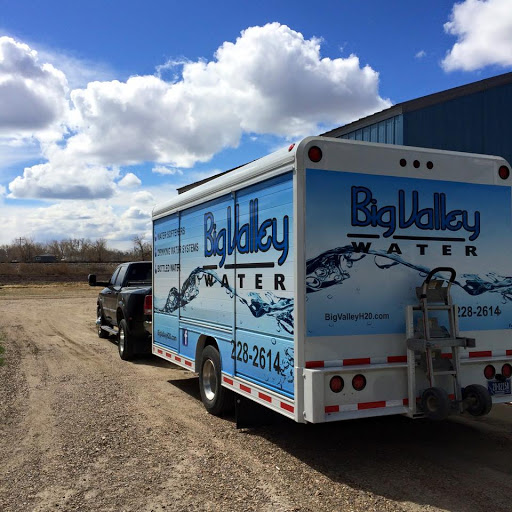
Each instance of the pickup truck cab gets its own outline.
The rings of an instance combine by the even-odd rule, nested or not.
[[[138,353],[151,353],[151,337],[144,325],[145,320],[144,303],[147,295],[151,295],[152,275],[152,262],[130,262],[119,265],[115,270],[108,282],[100,282],[96,280],[96,275],[92,274],[88,276],[89,286],[102,286],[103,288],[99,293],[97,301],[97,330],[99,338],[107,338],[112,335],[117,336],[120,357],[125,360],[129,360]]]

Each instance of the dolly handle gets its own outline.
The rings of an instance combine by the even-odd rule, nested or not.
[[[449,267],[437,267],[433,269],[432,269],[428,275],[424,282],[427,286],[429,284],[431,280],[434,275],[440,272],[449,272],[450,274],[449,282],[450,284],[454,282],[456,276],[456,272],[453,268]]]

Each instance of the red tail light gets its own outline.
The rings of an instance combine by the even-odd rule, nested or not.
[[[487,365],[484,370],[484,374],[485,378],[489,380],[494,378],[496,371],[493,365]]]
[[[507,363],[508,364],[504,364],[502,368],[502,375],[506,378],[510,378],[512,375],[512,367],[511,365]]]
[[[342,391],[344,386],[344,382],[341,376],[333,376],[330,381],[330,388],[334,393],[338,393]]]
[[[353,377],[352,383],[353,387],[356,391],[360,391],[364,389],[366,385],[366,379],[363,375],[359,374]]]
[[[147,315],[151,315],[152,313],[152,295],[147,295],[145,296],[144,305],[144,314]]]

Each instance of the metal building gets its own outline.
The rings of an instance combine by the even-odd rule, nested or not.
[[[490,78],[401,103],[382,111],[322,134],[324,136],[356,140],[458,151],[499,156],[503,157],[512,165],[512,72]],[[236,170],[241,166],[177,189],[179,194],[224,174]]]
[[[502,156],[512,163],[512,72],[398,104],[390,108],[322,134],[326,136],[374,142],[397,144]]]

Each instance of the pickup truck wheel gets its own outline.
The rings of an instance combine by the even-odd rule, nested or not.
[[[99,338],[107,338],[109,337],[109,333],[101,328],[102,325],[106,325],[106,321],[104,319],[102,309],[98,306],[97,313],[97,331]]]
[[[119,324],[118,341],[118,349],[121,360],[129,360],[133,358],[134,354],[134,344],[129,332],[127,323],[125,319],[122,319]]]
[[[212,415],[219,416],[228,411],[234,403],[232,393],[221,385],[221,362],[218,350],[212,346],[206,346],[202,352],[201,356],[199,372],[199,383],[201,399],[207,411]]]

